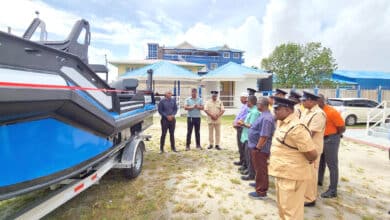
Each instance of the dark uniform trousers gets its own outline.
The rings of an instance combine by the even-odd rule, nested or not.
[[[258,195],[262,196],[266,196],[267,194],[269,182],[268,177],[268,166],[267,161],[269,157],[269,154],[256,149],[251,149],[251,157],[253,166],[256,174],[255,175],[256,191]]]
[[[329,189],[335,192],[337,192],[338,179],[338,155],[340,140],[340,135],[338,134],[335,134],[327,136],[324,139],[324,146],[322,155],[321,155],[319,168],[318,181],[319,183],[323,183],[324,175],[325,171],[325,167],[328,166],[330,175],[330,184]]]
[[[255,177],[255,171],[253,167],[252,160],[252,155],[251,153],[252,149],[248,147],[248,141],[245,141],[244,146],[245,144],[245,150],[247,165],[248,172],[248,176],[253,177]]]
[[[201,118],[195,117],[187,117],[187,131],[186,146],[189,147],[191,143],[191,139],[192,133],[193,128],[195,128],[195,134],[196,146],[199,147],[200,145],[200,126]]]
[[[176,121],[175,118],[171,121],[168,121],[168,119],[164,117],[161,119],[162,135],[161,133],[160,144],[160,150],[163,151],[164,149],[165,139],[168,129],[169,131],[171,148],[173,150],[177,149],[175,147],[175,141],[174,134]]]
[[[244,144],[240,141],[243,128],[242,127],[238,127],[236,128],[237,134],[237,142],[238,150],[240,158],[239,160],[241,164],[242,163],[243,166],[247,167],[247,165],[245,155],[245,148]]]

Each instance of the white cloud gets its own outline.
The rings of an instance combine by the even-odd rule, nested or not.
[[[324,46],[331,48],[338,64],[340,69],[365,70],[373,70],[390,71],[390,64],[387,60],[390,55],[390,2],[386,0],[340,1],[333,0],[325,1],[295,0],[297,1],[279,0],[271,0],[267,6],[263,21],[264,28],[262,45],[263,51],[262,56],[265,57],[269,55],[276,46],[282,43],[292,42],[303,43],[314,41],[322,42]]]
[[[228,26],[223,29],[217,29],[211,26],[202,23],[198,23],[189,29],[184,33],[176,37],[174,45],[175,45],[183,41],[187,41],[197,46],[206,48],[208,47],[221,46],[225,44],[232,48],[236,49],[245,50],[245,64],[250,66],[253,65],[258,66],[260,62],[261,49],[261,45],[262,27],[259,21],[254,16],[249,16],[240,26],[234,27],[230,27]]]
[[[305,43],[311,41],[321,41],[323,45],[332,49],[340,69],[373,70],[390,71],[390,64],[387,60],[390,55],[390,0],[366,0],[358,1],[348,0],[340,1],[334,0],[322,1],[300,0],[293,1],[283,0],[270,0],[267,4],[265,13],[261,21],[252,14],[231,14],[243,19],[235,19],[236,25],[228,24],[228,18],[225,26],[193,21],[192,25],[185,29],[181,20],[173,19],[168,12],[158,8],[152,13],[135,8],[137,19],[125,21],[120,21],[113,18],[96,15],[90,19],[91,27],[100,29],[92,33],[92,42],[89,55],[92,63],[104,63],[104,53],[111,59],[123,58],[142,59],[146,56],[146,46],[148,42],[155,42],[166,46],[177,45],[183,41],[187,41],[199,47],[212,47],[226,44],[233,48],[245,51],[246,66],[259,65],[262,57],[268,56],[275,47],[281,43],[292,42]],[[0,10],[0,30],[6,31],[7,26],[11,26],[14,33],[21,35],[35,16],[34,11],[38,9],[41,13],[40,17],[45,21],[51,39],[51,33],[58,37],[65,38],[76,20],[80,19],[81,15],[59,10],[39,1],[26,1],[17,0],[4,2]],[[118,55],[118,51],[100,48],[103,43],[116,48],[121,47],[128,51],[128,56]],[[204,16],[215,10],[204,10]],[[136,20],[142,21],[136,24]]]
[[[25,30],[31,22],[35,16],[36,18],[35,11],[39,11],[40,13],[39,17],[46,22],[46,28],[50,30],[50,32],[59,35],[66,35],[70,32],[71,28],[74,23],[79,17],[71,13],[66,12],[52,8],[46,4],[39,1],[28,1],[17,0],[13,1],[6,1],[2,2],[2,6],[0,9],[0,30],[6,30],[6,27],[10,26],[12,29],[14,34],[21,35]],[[50,35],[48,38],[50,39]]]

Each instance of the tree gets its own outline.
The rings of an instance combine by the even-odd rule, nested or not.
[[[321,43],[315,42],[311,42],[303,45],[292,43],[284,44],[277,46],[268,58],[265,58],[260,62],[263,69],[269,70],[275,73],[276,83],[278,87],[290,88],[295,85],[297,87],[304,87],[317,85],[319,86],[326,85],[328,86],[332,84],[330,80],[332,74],[337,67],[335,60],[332,56],[332,51],[328,48],[322,47]]]

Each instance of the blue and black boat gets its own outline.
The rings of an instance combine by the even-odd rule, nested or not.
[[[102,65],[92,65],[88,63],[88,47],[90,43],[90,34],[89,23],[83,19],[77,22],[66,40],[53,42],[45,39],[47,35],[43,21],[36,17],[22,37],[18,37],[8,33],[0,32],[0,167],[0,200],[12,197],[57,183],[65,179],[76,177],[88,171],[114,153],[119,151],[123,146],[122,142],[129,139],[135,134],[142,132],[152,124],[152,117],[156,110],[153,94],[151,90],[151,72],[149,80],[148,90],[137,91],[138,80],[128,79],[116,82],[110,85],[98,76],[97,72],[108,72],[106,67]],[[31,37],[40,29],[40,40],[32,42]]]

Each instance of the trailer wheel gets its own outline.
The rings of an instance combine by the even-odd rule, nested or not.
[[[137,147],[135,154],[134,162],[134,166],[133,166],[130,168],[124,170],[125,174],[126,177],[130,179],[136,178],[141,173],[143,164],[143,148],[144,150],[143,142],[140,142]]]

